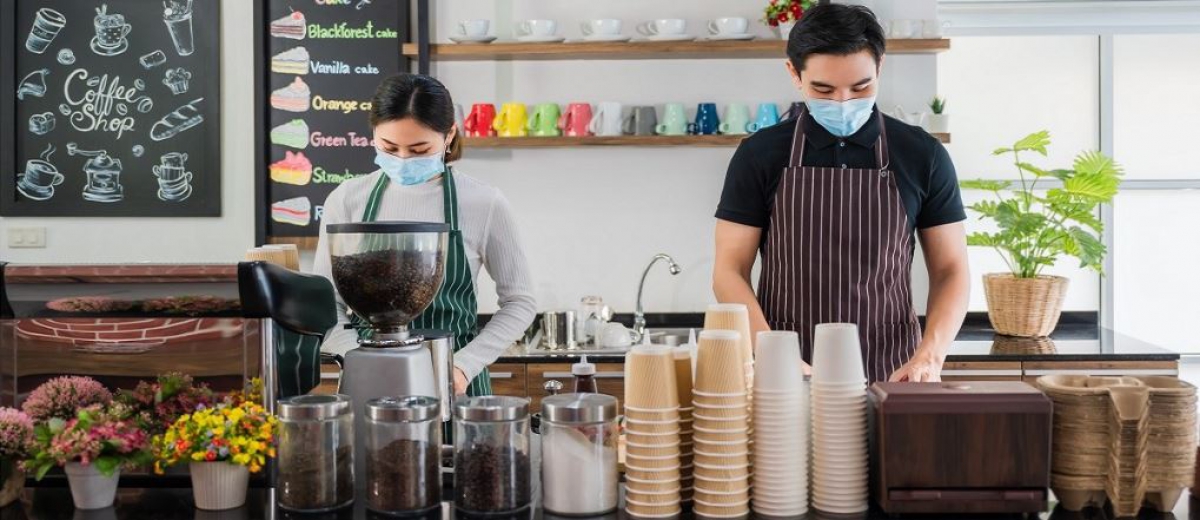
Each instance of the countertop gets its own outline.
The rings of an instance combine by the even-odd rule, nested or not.
[[[337,520],[382,519],[386,517],[365,511],[360,502],[339,512],[320,514],[297,514],[276,510],[273,501],[273,490],[250,489],[247,506],[233,510],[214,512],[194,510],[190,489],[120,489],[116,507],[94,511],[74,511],[68,489],[60,488],[26,489],[21,500],[0,511],[0,520],[215,520],[304,519]],[[949,520],[1008,519],[1022,518],[1018,515],[907,515],[893,517],[877,511],[856,515],[827,515],[813,511],[799,520],[860,520],[931,519]],[[1138,518],[1166,520],[1200,518],[1200,501],[1184,495],[1172,513],[1160,514],[1146,511]],[[1036,518],[1047,520],[1106,520],[1112,518],[1111,513],[1096,509],[1073,513],[1054,506],[1051,512],[1041,513]],[[488,520],[533,520],[566,518],[545,513],[535,508],[513,516],[490,516]],[[469,517],[455,512],[451,503],[443,503],[443,507],[426,516],[407,518],[419,520],[447,520]],[[590,518],[598,520],[623,520],[631,518],[622,511]],[[681,519],[690,519],[694,516],[685,511]]]
[[[1181,358],[1177,353],[1109,329],[1075,326],[1058,331],[1050,338],[1017,338],[974,330],[966,330],[960,334],[949,350],[947,362],[1014,361],[1176,361]],[[581,356],[570,351],[549,351],[516,345],[498,359],[498,363],[564,363],[576,360]],[[589,361],[597,363],[622,363],[625,351],[616,350],[612,353],[588,354]]]

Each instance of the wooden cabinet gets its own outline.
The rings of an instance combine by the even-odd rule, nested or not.
[[[942,374],[943,381],[1020,381],[1022,377],[1022,364],[1019,360],[1010,362],[948,362],[944,364]]]
[[[521,397],[527,397],[526,382],[526,365],[519,363],[499,363],[490,365],[489,369],[494,395]]]
[[[318,386],[308,393],[315,394],[329,395],[337,393],[340,374],[340,367],[335,363],[322,363],[321,368],[321,380]]]

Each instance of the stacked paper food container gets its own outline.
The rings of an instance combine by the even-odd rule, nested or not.
[[[812,496],[814,508],[825,513],[842,514],[862,513],[868,509],[868,440],[866,380],[857,327],[852,324],[831,323],[816,326],[813,343],[813,374],[811,386],[812,442],[813,463],[812,472]]]
[[[705,330],[700,335],[696,378],[693,393],[694,413],[694,510],[697,515],[713,518],[737,518],[749,514],[751,468],[749,448],[750,438],[747,391],[741,338],[738,332],[730,330]]]
[[[795,332],[761,332],[757,337],[754,417],[756,444],[753,460],[756,478],[753,490],[753,508],[756,514],[773,517],[792,517],[806,514],[808,510],[809,448],[809,392],[803,374],[799,338]]]
[[[643,345],[635,347],[627,354],[625,366],[626,426],[626,510],[632,516],[642,518],[668,518],[681,514],[681,454],[679,390],[676,380],[676,362],[672,347]]]

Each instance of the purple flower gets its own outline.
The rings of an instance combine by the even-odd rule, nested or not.
[[[52,379],[36,388],[25,401],[22,406],[23,411],[36,421],[42,421],[54,418],[69,419],[74,418],[78,409],[97,404],[106,405],[112,401],[113,395],[102,384],[92,378],[79,376],[65,376]]]

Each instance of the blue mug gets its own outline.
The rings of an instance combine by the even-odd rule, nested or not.
[[[720,123],[716,103],[702,103],[698,105],[695,123],[689,125],[689,133],[696,135],[712,135],[718,133]]]
[[[779,122],[779,115],[777,110],[777,106],[773,103],[761,103],[758,108],[756,120],[749,125],[748,130],[751,132],[756,132],[763,128],[775,125]]]

